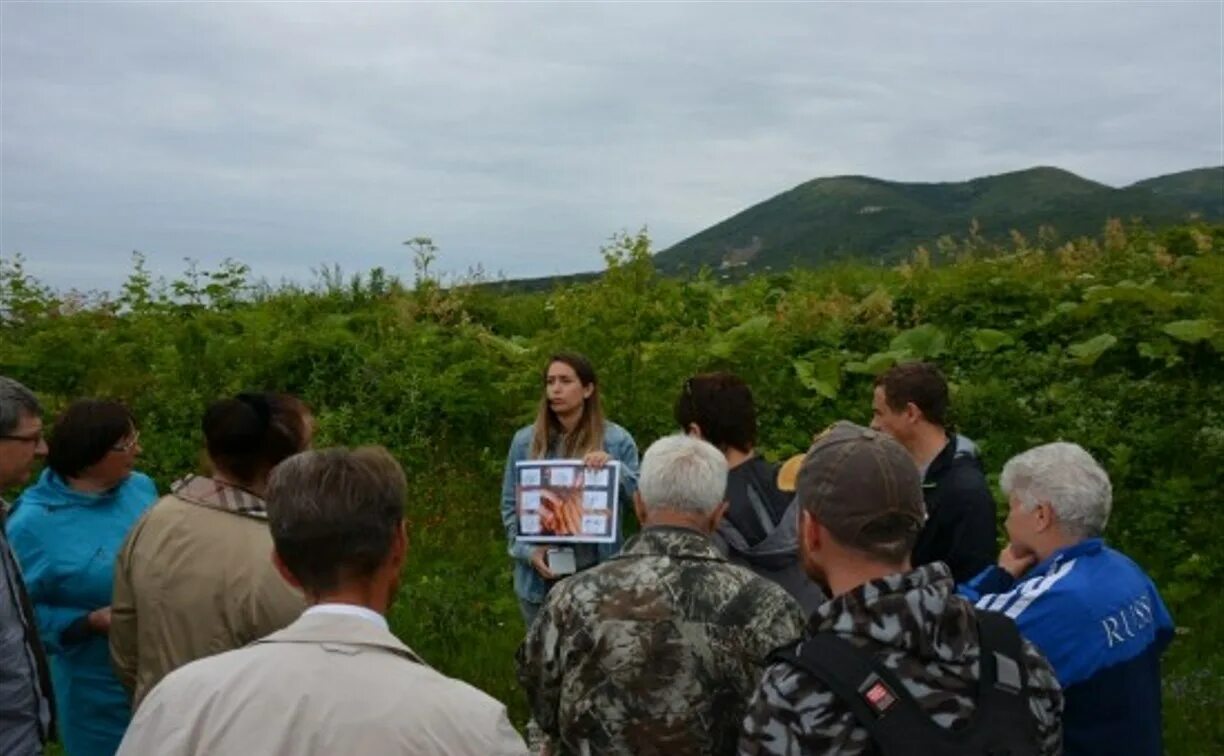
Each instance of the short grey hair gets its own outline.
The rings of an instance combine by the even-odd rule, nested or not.
[[[1006,463],[1001,474],[1000,487],[1010,497],[1015,496],[1024,510],[1031,510],[1040,503],[1047,502],[1051,505],[1063,530],[1068,534],[1085,538],[1097,537],[1103,534],[1110,515],[1112,503],[1112,486],[1106,470],[1084,449],[1075,443],[1055,442],[1033,448],[1014,457]]]
[[[655,441],[643,454],[638,487],[647,511],[663,509],[710,515],[725,498],[728,468],[724,454],[707,442],[683,435],[670,435]]]
[[[43,409],[34,394],[20,382],[4,376],[0,376],[0,435],[10,434],[18,427],[23,417],[40,417]]]
[[[352,451],[342,448],[307,451],[295,455],[278,464],[271,473],[266,492],[266,506],[273,543],[280,558],[310,596],[337,589],[345,580],[364,578],[376,571],[389,555],[395,533],[403,519],[407,485],[402,467],[383,447],[363,447]]]

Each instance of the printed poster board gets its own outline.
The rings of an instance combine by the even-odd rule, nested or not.
[[[517,540],[532,543],[607,543],[616,541],[619,530],[619,486],[620,464],[612,460],[600,469],[586,467],[581,459],[523,461],[516,463],[516,502],[518,526]]]

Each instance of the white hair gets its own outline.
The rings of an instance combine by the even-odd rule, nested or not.
[[[670,435],[657,440],[646,450],[641,463],[639,489],[644,505],[648,511],[664,509],[711,515],[724,499],[728,470],[724,454],[707,442],[684,435]]]
[[[1000,486],[1009,497],[1015,496],[1024,510],[1031,510],[1044,501],[1051,505],[1063,530],[1068,534],[1088,538],[1103,535],[1111,511],[1112,489],[1108,474],[1086,450],[1074,443],[1056,442],[1033,448],[1014,457],[1006,463],[1001,474]]]

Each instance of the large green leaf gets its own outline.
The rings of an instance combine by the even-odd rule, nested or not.
[[[828,399],[836,399],[841,385],[841,363],[837,358],[827,357],[811,361],[799,359],[794,359],[792,363],[801,384],[807,388]]]
[[[1067,351],[1078,363],[1085,365],[1092,365],[1109,349],[1115,345],[1118,340],[1113,334],[1105,333],[1088,340],[1067,346]]]
[[[848,362],[845,366],[846,372],[875,376],[881,374],[897,363],[913,356],[910,352],[887,351],[870,355],[863,361]]]
[[[1160,338],[1158,340],[1141,342],[1137,346],[1138,353],[1144,358],[1165,363],[1169,367],[1175,366],[1183,361],[1181,356],[1177,354],[1177,348],[1168,339]]]
[[[894,337],[890,344],[890,352],[900,352],[907,353],[920,359],[925,359],[941,355],[946,349],[947,339],[943,332],[932,324],[923,324],[903,332]]]
[[[1216,327],[1213,321],[1201,319],[1197,320],[1184,320],[1167,323],[1161,329],[1164,333],[1180,341],[1191,343],[1196,343],[1212,337],[1216,331]]]
[[[739,347],[749,342],[758,343],[765,337],[771,322],[770,316],[765,315],[759,315],[753,317],[717,336],[711,341],[708,351],[712,356],[724,359],[732,357]]]
[[[977,350],[984,352],[992,352],[1014,344],[1015,340],[1010,334],[994,329],[983,328],[973,330],[970,335]]]

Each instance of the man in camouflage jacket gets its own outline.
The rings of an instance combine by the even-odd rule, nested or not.
[[[551,592],[518,655],[518,672],[538,724],[553,739],[552,754],[650,756],[733,754],[746,703],[759,680],[763,661],[771,650],[798,637],[804,623],[800,608],[784,589],[724,559],[708,540],[722,513],[727,468],[724,456],[706,442],[674,435],[654,443],[643,458],[635,506],[644,528],[614,559],[561,582]]]
[[[834,598],[815,611],[805,637],[829,631],[870,652],[895,675],[937,725],[955,730],[967,725],[974,713],[981,653],[974,607],[957,595],[949,567],[939,561],[910,571],[908,556],[922,523],[923,501],[917,472],[902,448],[879,433],[848,423],[838,423],[819,439],[804,461],[797,489],[801,504],[800,545],[806,570],[828,586]],[[845,704],[808,673],[785,661],[768,667],[742,726],[740,755],[863,754],[876,752],[868,735]],[[1051,667],[1032,644],[1024,640],[1021,664],[1025,668],[1027,704],[1033,719],[1036,751],[1044,755],[1061,753],[1063,697]]]

